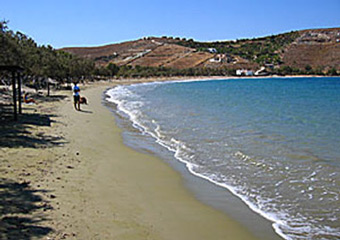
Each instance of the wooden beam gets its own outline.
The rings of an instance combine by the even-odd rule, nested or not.
[[[19,113],[21,113],[21,81],[20,77],[19,72],[22,72],[24,69],[22,67],[15,65],[0,65],[0,71],[7,71],[12,73],[12,84],[13,102],[13,110],[14,120],[17,120],[18,118],[17,108],[17,93],[18,95],[19,97]],[[18,81],[18,94],[17,92],[16,89],[16,81]],[[16,74],[16,73],[18,73],[17,77]]]
[[[14,112],[14,120],[17,120],[18,119],[17,112],[17,107],[16,92],[16,85],[15,70],[12,70],[12,83],[13,97],[13,101],[14,107],[13,112],[14,110],[13,114]]]
[[[23,71],[24,69],[19,66],[13,65],[0,65],[0,71],[12,71],[10,72],[17,71]]]
[[[19,114],[22,114],[22,96],[21,83],[21,79],[20,72],[17,72],[17,76],[18,88],[18,98],[19,110]]]
[[[50,84],[48,80],[47,81],[47,96],[50,96]]]

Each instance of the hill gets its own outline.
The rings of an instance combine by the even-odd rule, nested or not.
[[[340,65],[340,28],[333,29],[325,29],[309,30],[301,31],[299,35],[293,43],[288,46],[283,56],[283,60],[284,64],[297,67],[302,68],[309,65],[314,68],[333,68],[339,69]]]
[[[76,55],[94,60],[97,66],[105,66],[112,63],[118,66],[123,66],[160,67],[178,69],[203,68],[216,69],[249,69],[255,71],[265,66],[269,72],[280,72],[280,69],[289,69],[290,73],[305,71],[312,73],[325,73],[331,69],[340,70],[340,28],[331,28],[327,29],[314,29],[297,31],[260,38],[235,40],[236,41],[200,42],[189,39],[185,39],[169,37],[149,37],[133,41],[126,42],[97,47],[86,47],[66,48],[60,49]]]
[[[214,57],[214,54],[203,52],[199,52],[194,48],[187,47],[179,45],[179,41],[164,37],[160,38],[151,37],[149,38],[144,38],[139,40],[97,47],[71,48],[63,48],[62,50],[82,57],[89,58],[95,61],[97,65],[106,65],[109,63],[113,63],[119,66],[128,65],[134,66],[157,67],[171,67],[179,69],[184,68],[193,68],[209,59]]]

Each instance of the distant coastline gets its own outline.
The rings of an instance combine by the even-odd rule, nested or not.
[[[101,80],[107,82],[111,82],[119,84],[135,84],[139,83],[158,82],[168,82],[179,81],[177,82],[186,81],[195,81],[208,80],[206,81],[213,80],[217,80],[236,79],[234,80],[241,79],[261,79],[266,78],[264,79],[279,78],[321,78],[326,76],[320,75],[288,75],[284,76],[274,75],[272,76],[205,76],[189,77],[191,76],[185,77],[186,76],[180,77],[158,77],[136,78],[114,78],[105,80]],[[340,76],[328,76],[326,77],[339,78]]]

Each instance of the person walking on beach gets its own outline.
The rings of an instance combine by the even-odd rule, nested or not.
[[[77,84],[79,83],[75,82],[73,88],[72,87],[73,92],[74,104],[74,108],[79,111],[81,110],[80,107],[80,93],[79,95],[80,89]]]

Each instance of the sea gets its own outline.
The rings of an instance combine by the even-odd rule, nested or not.
[[[147,149],[144,138],[148,138],[163,151],[160,151],[150,145],[148,151],[172,156],[174,160],[183,164],[191,174],[197,176],[223,188],[239,198],[254,212],[270,221],[276,234],[285,239],[340,239],[340,78],[334,77],[302,78],[266,78],[174,81],[120,85],[106,91],[105,100],[115,104],[114,110],[122,120],[129,123],[133,127],[124,129],[135,134],[124,134],[134,143],[134,147]]]

